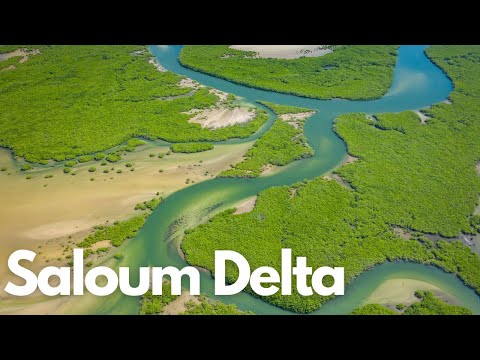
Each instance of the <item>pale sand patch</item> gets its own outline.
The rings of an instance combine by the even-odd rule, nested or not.
[[[333,181],[335,181],[340,185],[349,189],[353,190],[353,189],[349,183],[344,180],[341,176],[337,174],[332,172],[323,176],[326,180]],[[342,166],[350,164],[355,162],[359,160],[358,158],[353,156],[349,154],[347,154],[347,155],[340,166]]]
[[[26,62],[29,58],[29,56],[37,55],[41,52],[37,49],[33,49],[35,50],[28,51],[25,49],[18,49],[12,52],[0,54],[0,61],[3,61],[13,57],[22,57],[19,62],[22,63]]]
[[[286,122],[292,126],[297,129],[301,126],[303,120],[304,120],[309,117],[315,113],[315,111],[309,111],[311,112],[307,112],[292,114],[284,114],[280,116],[280,119]]]
[[[192,88],[196,89],[200,87],[200,84],[194,80],[189,78],[184,78],[179,82],[178,86],[180,87],[187,88]]]
[[[82,231],[88,230],[89,229],[96,225],[97,221],[93,220],[79,219],[75,219],[73,220],[69,220],[57,222],[53,222],[41,225],[33,228],[26,231],[22,234],[26,237],[35,240],[44,240],[70,235]]]
[[[333,51],[325,48],[325,45],[231,45],[230,48],[243,51],[252,51],[257,53],[257,57],[262,58],[294,59],[302,57],[319,57],[330,53]]]
[[[438,297],[444,301],[451,304],[459,304],[458,300],[451,294],[438,287],[426,282],[412,279],[400,278],[398,279],[391,279],[387,280],[374,290],[370,296],[365,300],[364,304],[377,304],[394,306],[401,303],[408,306],[415,302],[420,301],[414,295],[415,291],[420,290],[427,291],[431,291]]]
[[[344,161],[343,160],[342,165],[350,164],[355,162],[359,160],[360,159],[356,157],[348,154]]]
[[[418,116],[420,118],[420,122],[422,125],[426,124],[428,119],[430,119],[431,118],[422,112],[420,111],[414,111]]]
[[[199,123],[203,128],[216,129],[234,125],[236,124],[245,123],[251,120],[255,117],[255,112],[247,108],[240,108],[236,107],[232,109],[225,108],[215,109],[208,109],[196,115],[189,120],[189,122],[194,123]]]
[[[211,89],[210,88],[209,93],[214,94],[219,97],[219,103],[217,103],[217,105],[220,105],[220,103],[224,103],[227,98],[229,94],[225,92],[221,91],[217,89]]]
[[[412,237],[411,233],[407,230],[399,227],[396,227],[392,229],[394,233],[395,234],[401,238],[405,240],[410,240]]]
[[[0,315],[42,315],[59,314],[64,313],[64,310],[69,307],[69,302],[72,298],[65,296],[61,297],[53,298],[42,297],[41,299],[34,298],[26,301],[17,299],[13,300],[4,300],[0,301]]]
[[[186,304],[189,302],[194,302],[195,304],[199,304],[200,302],[196,296],[190,295],[188,291],[183,291],[181,295],[173,301],[164,307],[163,312],[162,310],[162,315],[177,315],[182,313],[186,311],[187,309]]]
[[[15,70],[16,68],[16,66],[15,65],[11,65],[5,68],[1,69],[0,70],[0,71],[4,71]]]
[[[214,177],[228,168],[230,164],[239,162],[253,143],[216,145],[210,152],[190,154],[172,154],[161,159],[148,157],[150,153],[167,152],[169,146],[146,145],[136,152],[128,153],[119,163],[109,164],[107,168],[116,168],[108,174],[101,172],[102,166],[97,165],[97,172],[89,174],[88,169],[94,163],[86,163],[75,167],[77,176],[63,174],[63,167],[37,169],[29,172],[32,176],[32,180],[25,180],[26,174],[18,171],[9,151],[0,148],[0,165],[9,168],[4,172],[0,172],[0,196],[3,205],[0,209],[2,224],[0,228],[0,297],[8,295],[3,291],[6,284],[12,277],[7,267],[8,256],[14,251],[21,249],[36,251],[38,255],[31,267],[32,271],[37,271],[46,265],[63,266],[69,261],[65,257],[71,254],[71,247],[85,238],[91,231],[91,226],[127,219],[140,213],[133,209],[137,203],[152,199],[158,191],[164,197],[187,186],[184,181],[189,178],[197,183]],[[133,163],[135,171],[131,172],[124,166],[128,162]],[[46,174],[55,176],[49,179],[44,178]],[[120,174],[116,173],[117,168],[124,171]]]
[[[112,247],[110,240],[104,240],[96,243],[90,247],[91,249],[91,250],[95,251],[101,248],[108,248]]]
[[[155,59],[157,58],[150,58],[148,62],[148,63],[153,65],[159,72],[164,72],[168,71]]]
[[[330,181],[334,181],[336,182],[343,187],[353,190],[349,183],[348,183],[344,180],[339,175],[334,173],[331,173],[324,176],[325,179]]]
[[[272,175],[276,173],[283,167],[271,164],[268,164],[263,166],[262,167],[261,175],[264,176],[268,175]]]
[[[236,205],[236,210],[233,214],[233,215],[237,215],[250,212],[254,209],[257,200],[257,196],[253,196],[251,197],[250,197],[243,202],[237,206]]]
[[[315,113],[315,111],[309,111],[311,112],[307,112],[292,114],[284,114],[280,116],[280,120],[281,119],[288,122],[289,121],[303,120],[307,118]]]
[[[447,99],[442,102],[449,105],[453,103],[448,99]]]

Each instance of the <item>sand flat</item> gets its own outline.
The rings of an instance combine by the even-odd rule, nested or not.
[[[148,157],[150,153],[166,153],[168,146],[145,145],[138,151],[126,155],[122,161],[103,167],[96,163],[97,171],[89,174],[88,169],[94,163],[86,163],[75,167],[77,176],[63,174],[63,167],[37,169],[29,172],[33,178],[26,180],[26,173],[18,172],[9,151],[0,148],[0,164],[9,168],[4,172],[0,172],[0,196],[4,205],[0,208],[2,223],[0,229],[0,298],[7,296],[3,289],[6,284],[12,277],[7,267],[8,255],[19,249],[28,249],[39,253],[31,267],[32,271],[36,271],[48,264],[54,266],[64,266],[66,262],[64,249],[72,246],[81,241],[90,233],[93,226],[127,219],[140,213],[134,210],[135,204],[154,198],[158,192],[164,197],[187,186],[185,179],[189,178],[197,183],[210,179],[229,167],[229,164],[241,161],[253,142],[239,144],[217,145],[210,152],[190,154],[172,154],[161,159]],[[128,161],[133,163],[135,171],[131,172],[125,165]],[[103,168],[114,169],[107,174],[102,173]],[[53,175],[53,178],[45,179],[44,175]],[[123,169],[121,174],[116,173],[117,169]]]
[[[230,48],[243,51],[252,51],[257,53],[257,57],[262,58],[292,59],[303,57],[319,57],[331,53],[332,50],[323,48],[326,45],[231,45]]]
[[[237,215],[245,213],[250,212],[254,209],[257,200],[257,196],[253,196],[251,197],[250,197],[244,201],[236,207],[236,211],[232,214]]]
[[[236,124],[245,123],[251,120],[255,117],[255,112],[243,107],[238,107],[231,109],[227,108],[209,109],[205,110],[191,118],[189,122],[195,123],[199,123],[204,128],[212,129],[216,129],[234,125]]]
[[[162,315],[176,315],[181,314],[187,310],[186,304],[189,302],[192,302],[198,305],[200,302],[196,296],[190,295],[188,291],[184,290],[181,295],[170,303],[165,306],[162,312]]]
[[[389,279],[382,283],[378,288],[374,290],[364,303],[365,304],[378,304],[390,306],[394,306],[401,303],[407,306],[415,302],[419,301],[414,295],[415,291],[420,290],[432,291],[436,296],[451,304],[458,304],[458,300],[451,294],[436,286],[426,282],[418,280],[403,278],[398,278],[396,279]]]

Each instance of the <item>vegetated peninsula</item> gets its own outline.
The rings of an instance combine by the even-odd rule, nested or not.
[[[415,296],[420,300],[407,307],[402,304],[397,304],[396,310],[393,310],[378,304],[369,304],[356,309],[351,313],[354,315],[472,315],[472,311],[465,307],[448,304],[438,298],[430,291],[416,291]]]
[[[233,215],[234,209],[223,212],[187,234],[181,246],[188,262],[214,271],[214,249],[229,249],[240,253],[247,258],[252,269],[263,266],[267,263],[280,271],[281,248],[291,248],[294,256],[306,256],[311,267],[340,266],[345,268],[346,284],[363,271],[386,261],[405,260],[434,265],[459,277],[466,284],[480,294],[480,256],[459,241],[429,240],[423,233],[439,234],[451,237],[458,236],[460,232],[473,233],[478,231],[477,220],[473,214],[480,190],[480,181],[474,169],[480,157],[480,124],[477,120],[480,109],[480,88],[477,80],[480,72],[480,46],[432,46],[426,54],[450,76],[454,84],[454,90],[450,97],[451,104],[440,103],[427,110],[429,118],[425,124],[412,112],[380,115],[376,120],[370,120],[363,114],[344,115],[337,120],[336,130],[346,142],[351,154],[360,157],[357,162],[340,167],[338,173],[352,188],[321,178],[299,183],[290,187],[285,186],[267,189],[259,194],[255,207],[251,212]],[[318,296],[302,297],[295,290],[292,296],[273,295],[263,300],[297,312],[311,312],[330,299]],[[411,233],[409,239],[400,238],[395,232],[395,227],[406,227]],[[238,270],[233,266],[227,266],[227,277],[232,283],[238,277]]]
[[[398,46],[332,46],[333,52],[319,57],[305,57],[294,59],[261,58],[255,52],[232,49],[227,45],[192,45],[183,47],[179,59],[184,66],[238,83],[257,88],[308,97],[325,99],[330,98],[342,98],[356,100],[362,100],[378,98],[385,94],[391,85],[393,71],[396,61]]]
[[[274,111],[277,116],[277,118],[269,130],[259,139],[255,143],[248,151],[245,155],[245,160],[235,165],[220,174],[219,177],[249,177],[251,178],[260,176],[270,165],[283,166],[300,159],[312,156],[313,151],[303,134],[303,129],[306,118],[314,114],[314,111],[307,109],[275,104],[267,102],[260,102]]]
[[[25,61],[19,57],[8,58],[8,67],[0,69],[0,146],[11,148],[17,157],[22,157],[31,162],[44,162],[51,159],[61,161],[110,149],[134,137],[142,137],[150,139],[161,139],[172,142],[213,141],[248,137],[266,121],[267,117],[261,113],[243,123],[212,129],[202,127],[199,123],[189,121],[201,111],[217,107],[223,102],[227,108],[229,100],[226,95],[222,100],[214,90],[199,86],[174,73],[157,70],[151,55],[144,46],[27,46],[37,51]],[[23,46],[0,46],[0,53],[7,54]]]
[[[153,295],[151,289],[141,297],[139,315],[202,315],[251,315],[254,313],[239,310],[234,304],[225,304],[219,301],[212,300],[203,295],[197,296],[189,295],[186,291],[180,295],[171,295],[171,284],[165,281],[162,285],[162,295]]]

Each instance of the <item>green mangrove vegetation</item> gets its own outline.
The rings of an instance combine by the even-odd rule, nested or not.
[[[102,241],[109,240],[113,246],[117,247],[121,245],[125,240],[133,238],[142,227],[150,214],[164,199],[162,197],[158,198],[153,198],[152,200],[136,205],[134,210],[150,210],[147,212],[124,221],[117,221],[112,225],[100,225],[94,227],[95,232],[86,237],[83,241],[78,244],[79,247],[88,248],[98,242]],[[108,174],[108,169],[107,169],[105,170]]]
[[[426,111],[431,118],[424,125],[413,112],[380,115],[376,120],[370,120],[363,114],[342,115],[336,122],[336,130],[347,143],[350,154],[358,157],[359,161],[341,167],[337,172],[352,188],[320,178],[296,184],[268,189],[260,193],[253,211],[233,216],[233,209],[219,214],[186,234],[181,246],[188,262],[214,271],[214,250],[225,249],[237,251],[247,258],[251,267],[270,266],[280,271],[281,248],[291,248],[294,257],[305,256],[313,268],[324,266],[340,266],[345,268],[345,280],[347,284],[360,273],[378,264],[388,261],[410,261],[433,265],[456,275],[466,284],[480,294],[480,256],[459,241],[430,240],[414,232],[408,241],[394,234],[394,226],[453,237],[463,232],[472,233],[471,219],[480,191],[480,181],[474,168],[480,158],[480,123],[476,120],[480,109],[480,84],[476,81],[480,72],[480,46],[453,47],[435,46],[428,49],[428,54],[453,80],[455,88],[450,97],[452,104],[440,103]],[[301,297],[295,290],[291,296],[274,295],[264,299],[278,306],[304,313],[313,311],[330,299],[322,296]],[[236,281],[238,270],[232,263],[227,269],[227,277],[230,282]]]
[[[202,142],[198,142],[196,143],[184,143],[172,144],[170,148],[172,152],[177,153],[193,153],[202,152],[210,150],[211,150],[215,147],[210,143]]]
[[[152,211],[165,199],[162,197],[158,198],[154,198],[149,201],[145,201],[142,203],[140,203],[135,206],[135,210],[147,210],[147,209]]]
[[[402,315],[472,315],[472,311],[465,307],[447,304],[439,298],[435,297],[433,293],[429,291],[416,291],[415,295],[420,301],[414,303],[406,308],[402,306],[396,308],[401,312]],[[351,313],[354,315],[399,315],[400,313],[378,304],[369,304],[356,309]]]
[[[276,104],[266,101],[258,101],[258,103],[262,104],[267,107],[270,108],[277,116],[288,114],[294,114],[311,112],[313,110],[311,109],[298,107],[286,105]]]
[[[190,45],[183,48],[179,57],[181,64],[187,67],[251,87],[314,98],[341,98],[361,100],[372,99],[380,97],[388,91],[392,81],[393,70],[397,55],[397,46],[345,46],[339,47],[332,53],[319,57],[307,57],[296,59],[255,58],[253,53],[232,49],[227,45]]]
[[[189,301],[185,304],[186,310],[180,314],[185,315],[250,315],[254,313],[250,312],[245,312],[240,310],[233,304],[228,305],[218,301],[209,300],[206,296],[202,295],[195,297],[195,301]],[[153,295],[151,289],[141,297],[139,315],[162,315],[166,306],[178,298],[178,295],[171,295],[171,286],[170,282],[166,281],[162,283],[162,295]]]
[[[249,177],[251,178],[260,176],[265,167],[269,165],[284,166],[296,160],[309,157],[313,155],[313,151],[303,134],[304,119],[295,119],[294,123],[290,123],[279,118],[277,118],[269,130],[259,139],[255,143],[247,152],[243,161],[235,165],[231,165],[232,168],[224,171],[218,176],[223,177]],[[277,116],[310,112],[312,110],[263,102],[264,105],[270,108],[275,112]]]
[[[0,45],[0,54],[9,53],[14,51],[18,49],[24,49],[28,51],[38,48],[38,46],[26,45]]]
[[[163,311],[166,305],[167,305],[179,297],[171,294],[171,284],[168,282],[162,282],[162,295],[153,295],[151,289],[141,297],[139,315],[160,315]]]
[[[7,70],[12,66],[16,67],[16,66],[21,58],[22,57],[11,57],[11,58],[1,61],[0,62],[0,71],[3,70]]]
[[[197,89],[190,95],[191,89],[178,86],[182,77],[170,72],[160,72],[148,62],[151,57],[144,46],[35,46],[41,52],[24,63],[17,63],[15,71],[0,71],[0,106],[2,110],[0,117],[0,146],[11,148],[17,157],[23,157],[30,162],[39,162],[50,159],[62,161],[111,149],[135,137],[143,137],[149,139],[162,139],[170,142],[215,141],[238,137],[247,137],[258,129],[266,120],[268,116],[260,114],[250,122],[213,130],[202,128],[200,124],[187,122],[193,116],[184,113],[192,109],[204,109],[215,105],[220,99],[206,88]],[[108,155],[106,160],[115,161],[118,157]],[[0,52],[12,49],[0,47]],[[167,101],[165,97],[175,97]]]
[[[452,238],[461,232],[472,233],[469,218],[476,204],[480,190],[480,179],[476,173],[474,165],[480,157],[480,148],[477,140],[480,135],[480,127],[472,123],[470,128],[456,125],[456,118],[449,119],[437,117],[428,120],[428,125],[422,125],[417,115],[413,111],[397,114],[383,114],[372,120],[361,114],[353,114],[343,115],[336,120],[335,128],[339,135],[347,142],[349,154],[360,158],[358,162],[339,168],[337,173],[355,189],[360,202],[374,204],[387,222],[402,227],[428,233],[436,233]],[[432,109],[432,113],[441,114],[438,108],[457,105],[438,105]]]
[[[95,232],[78,244],[78,247],[87,248],[98,242],[108,240],[110,241],[112,245],[118,247],[126,240],[134,237],[138,231],[144,224],[149,214],[143,214],[124,221],[119,221],[112,225],[100,225],[95,227]]]
[[[395,311],[381,305],[377,304],[369,304],[354,310],[351,315],[398,315],[398,312]]]
[[[198,297],[198,303],[191,301],[186,303],[187,310],[181,314],[186,315],[253,315],[253,312],[247,311],[242,311],[238,309],[236,305],[232,304],[225,304],[219,301],[214,301],[210,300],[205,296],[202,295]]]

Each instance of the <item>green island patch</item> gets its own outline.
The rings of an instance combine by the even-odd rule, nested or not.
[[[187,310],[181,314],[184,315],[253,315],[253,312],[239,310],[236,305],[232,304],[225,304],[219,301],[214,301],[210,300],[205,296],[202,295],[198,297],[198,303],[194,302],[190,302],[186,303]]]
[[[117,221],[112,225],[99,225],[94,227],[95,232],[86,237],[83,241],[78,244],[78,246],[84,248],[89,248],[96,243],[102,241],[109,240],[112,245],[118,248],[125,240],[133,238],[142,227],[151,213],[164,199],[161,197],[135,205],[135,210],[150,210],[142,214],[123,221]],[[84,253],[86,258],[92,251],[88,249]]]
[[[273,110],[278,117],[268,131],[258,139],[245,155],[245,160],[235,165],[231,165],[232,168],[222,172],[218,177],[247,177],[252,178],[260,176],[263,170],[269,165],[284,166],[296,160],[313,156],[313,151],[303,134],[303,129],[305,118],[313,114],[313,110],[282,105],[278,105],[267,102],[260,102]],[[299,114],[302,113],[306,115],[300,118],[288,117],[289,114]],[[285,118],[280,118],[280,116],[288,116]]]
[[[233,209],[214,216],[209,222],[189,231],[182,242],[182,248],[189,263],[214,271],[214,250],[227,249],[239,252],[248,260],[251,267],[270,266],[280,271],[281,248],[291,248],[294,257],[305,256],[312,267],[331,266],[344,267],[346,285],[362,272],[387,261],[410,261],[434,265],[459,277],[464,283],[480,294],[480,256],[468,247],[453,239],[433,241],[413,231],[410,240],[402,239],[394,233],[394,226],[453,237],[463,232],[474,233],[471,219],[480,191],[480,182],[474,168],[480,157],[480,123],[476,120],[480,109],[480,86],[476,80],[480,71],[480,46],[445,47],[433,46],[427,50],[427,55],[453,79],[455,89],[450,97],[452,104],[438,103],[425,112],[431,117],[425,125],[411,112],[379,115],[377,120],[370,120],[363,114],[342,115],[337,121],[335,129],[345,140],[351,154],[359,157],[359,161],[341,167],[337,172],[352,188],[321,178],[286,186],[268,189],[260,193],[253,211],[233,216]],[[312,312],[331,298],[318,296],[302,297],[294,288],[292,296],[280,296],[280,292],[264,299],[278,306],[302,313]],[[238,276],[238,268],[226,264],[227,280],[234,283]]]
[[[27,161],[36,163],[48,160],[63,161],[111,149],[135,137],[142,137],[155,140],[162,139],[170,142],[219,141],[231,138],[245,138],[255,132],[267,119],[266,114],[259,114],[250,122],[213,130],[202,128],[200,124],[188,122],[193,115],[187,113],[193,109],[206,109],[217,104],[220,98],[207,88],[194,89],[178,86],[183,77],[170,72],[160,72],[149,61],[153,56],[142,46],[32,46],[40,52],[23,63],[17,63],[15,71],[0,71],[0,146],[11,148],[16,157],[24,157]],[[13,51],[11,46],[0,46],[0,52]],[[113,162],[118,161],[118,156],[111,155],[106,159]]]
[[[193,153],[202,152],[210,150],[211,150],[215,147],[210,143],[201,142],[197,143],[184,143],[172,144],[170,148],[172,152],[177,153]]]
[[[416,291],[415,295],[420,301],[414,303],[406,308],[402,305],[396,307],[401,313],[378,304],[369,304],[356,309],[352,313],[352,315],[429,315],[472,315],[472,311],[465,307],[448,304],[436,297],[435,297],[433,293],[429,291]]]
[[[219,301],[214,301],[210,300],[204,295],[194,296],[194,301],[190,300],[184,304],[185,310],[178,313],[182,315],[249,315],[254,314],[251,312],[240,311],[234,304],[225,304]],[[162,295],[153,295],[151,289],[141,297],[139,315],[162,315],[167,305],[180,298],[178,295],[171,295],[171,283],[166,281],[162,283]]]
[[[19,56],[15,56],[17,57],[12,57],[8,59],[1,61],[0,62],[0,70],[7,70],[13,66],[14,68],[20,62],[18,61],[22,58]]]
[[[227,45],[187,45],[180,51],[179,61],[183,66],[241,84],[262,89],[314,98],[340,98],[360,100],[379,98],[387,92],[391,84],[397,55],[397,46],[342,46],[336,47],[333,53],[319,57],[307,57],[296,59],[255,58],[253,53],[232,49]]]

